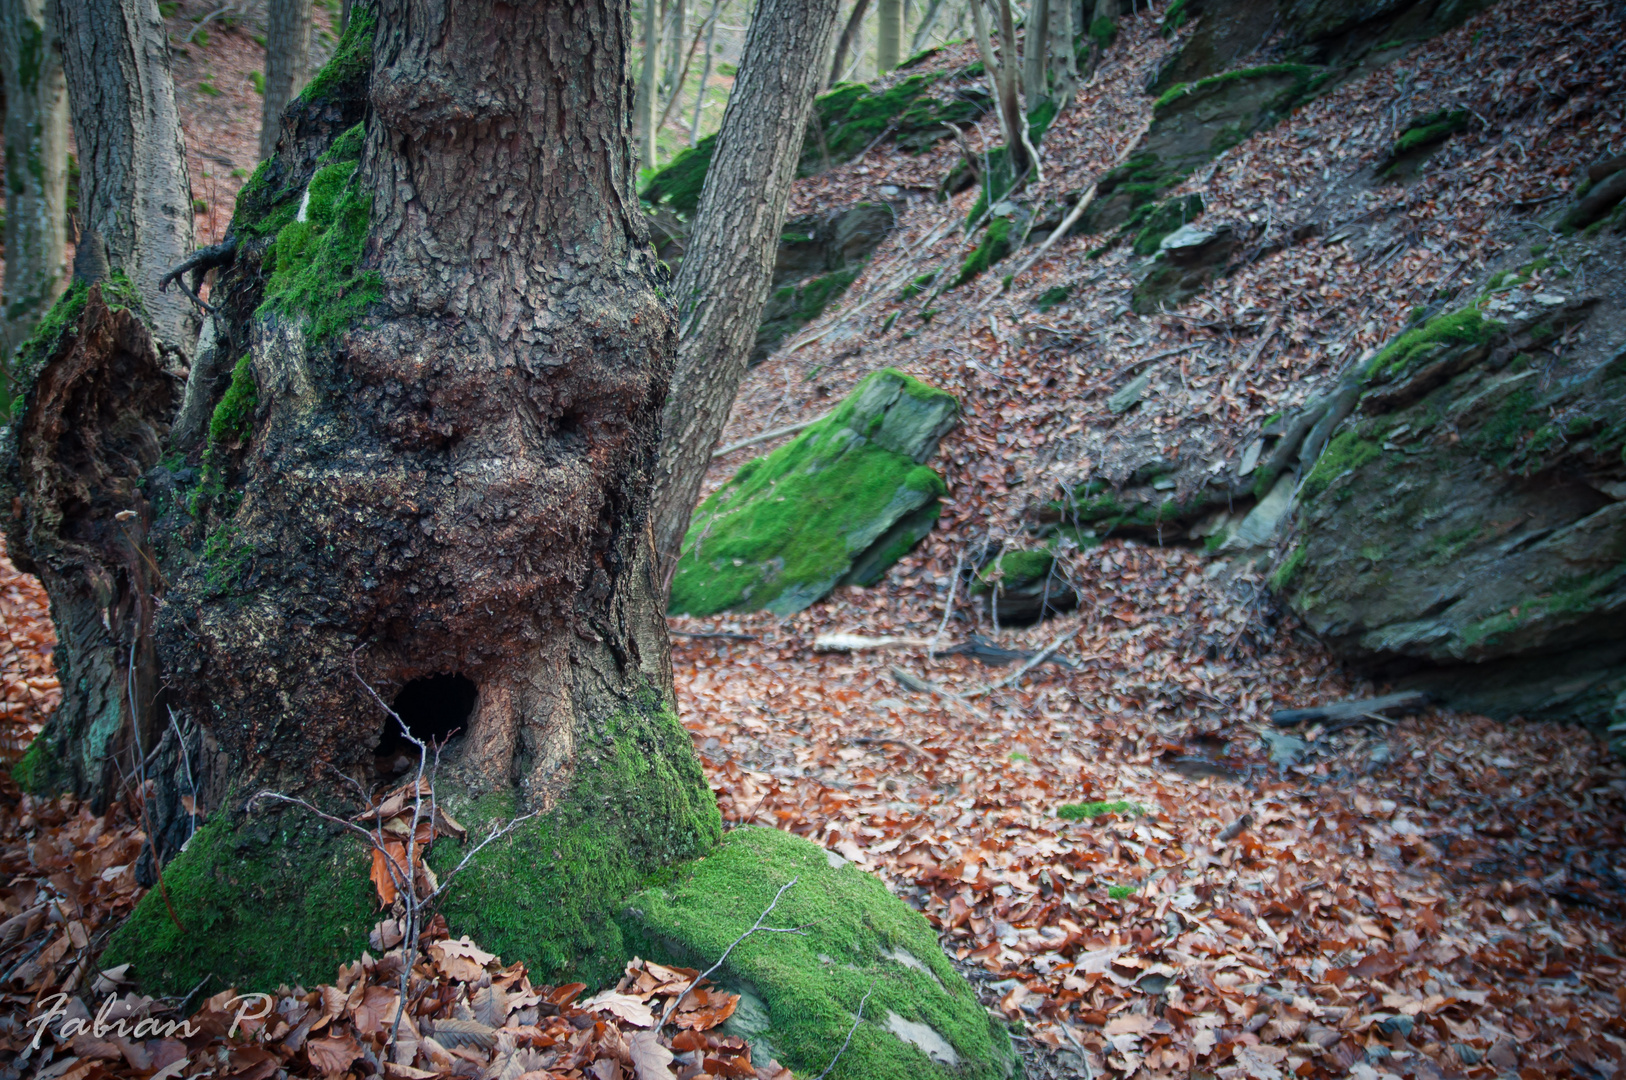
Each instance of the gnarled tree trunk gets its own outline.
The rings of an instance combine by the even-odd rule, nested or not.
[[[164,25],[153,0],[57,0],[65,72],[81,172],[80,210],[82,234],[96,233],[105,244],[109,268],[127,275],[144,301],[152,327],[162,341],[189,351],[198,326],[186,298],[177,291],[161,292],[158,284],[165,272],[192,253],[194,238],[191,191],[177,113]]]
[[[27,338],[63,287],[66,213],[67,101],[52,0],[9,0],[0,7],[0,70],[5,92],[5,128],[6,190],[4,287],[0,292],[0,361]],[[0,388],[9,403],[9,389],[0,378]]]
[[[666,577],[675,564],[708,464],[747,368],[771,279],[778,239],[823,57],[835,26],[839,0],[761,0],[751,25],[740,68],[725,113],[688,246],[674,288],[680,311],[680,341],[671,397],[666,404],[655,499],[654,536]]]
[[[632,189],[629,10],[615,0],[548,0],[530,5],[382,0],[375,14],[358,7],[334,59],[285,117],[277,155],[247,187],[231,229],[238,246],[219,283],[218,370],[232,372],[227,389],[192,387],[214,403],[207,433],[184,466],[157,469],[151,487],[173,495],[154,531],[169,586],[158,611],[159,658],[181,728],[203,727],[228,765],[201,794],[212,819],[164,872],[180,921],[208,934],[178,932],[158,898],[144,903],[115,938],[103,962],[131,961],[148,986],[189,988],[205,972],[246,987],[331,977],[332,965],[362,949],[372,917],[363,849],[291,813],[246,813],[244,798],[269,785],[333,803],[344,797],[335,772],[382,785],[400,770],[399,742],[371,687],[421,735],[447,739],[440,795],[471,827],[521,809],[542,815],[479,857],[445,907],[459,931],[542,971],[599,979],[619,963],[614,907],[650,871],[706,850],[720,831],[715,805],[673,707],[669,657],[647,512],[660,418],[674,359],[674,319]]]

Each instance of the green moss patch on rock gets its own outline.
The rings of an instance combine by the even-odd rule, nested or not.
[[[996,217],[989,224],[980,243],[964,259],[954,282],[956,287],[971,281],[1010,253],[1014,245],[1015,222],[1010,217]]]
[[[1469,307],[1435,317],[1422,325],[1403,334],[1372,358],[1365,371],[1367,381],[1392,380],[1422,360],[1451,345],[1477,345],[1487,341],[1503,328],[1503,323],[1486,319],[1476,306]]]
[[[969,588],[973,595],[981,595],[997,587],[1014,588],[1045,579],[1049,575],[1054,563],[1054,554],[1044,550],[1014,550],[1002,553],[987,565],[976,572]]]
[[[1145,257],[1157,255],[1163,239],[1197,218],[1205,208],[1201,194],[1191,193],[1184,197],[1144,206],[1137,210],[1124,225],[1122,232],[1132,234],[1131,247],[1135,254]]]
[[[507,961],[524,960],[535,974],[550,982],[582,981],[594,986],[615,981],[628,957],[614,914],[636,887],[668,865],[701,856],[721,835],[721,815],[677,716],[652,700],[607,721],[596,743],[581,743],[572,784],[548,814],[485,849],[453,884],[441,908],[455,934],[466,934]],[[513,795],[501,792],[472,802],[452,797],[447,803],[474,839],[485,835],[491,822],[507,819],[513,813]],[[462,858],[465,846],[442,840],[432,851],[429,864],[443,877]]]
[[[931,528],[946,490],[941,478],[923,463],[935,450],[937,441],[958,419],[956,399],[890,368],[866,377],[833,413],[765,457],[749,462],[696,510],[672,585],[671,611],[705,616],[724,610],[764,609],[782,615],[801,610],[856,574],[871,581]]]
[[[641,955],[672,963],[708,968],[780,896],[764,925],[799,928],[799,933],[757,933],[738,944],[714,979],[743,998],[726,1030],[749,1039],[757,1065],[773,1057],[803,1076],[818,1076],[830,1065],[851,1029],[853,1036],[829,1075],[835,1080],[917,1080],[928,1077],[1001,1080],[1014,1074],[1017,1062],[1003,1027],[985,1012],[968,983],[950,965],[926,919],[888,891],[881,881],[806,840],[774,830],[751,827],[728,832],[716,849],[631,898],[620,918],[629,946]],[[853,1024],[866,994],[861,1023]]]
[[[1361,467],[1381,456],[1381,448],[1353,431],[1345,431],[1333,438],[1322,453],[1301,488],[1304,500],[1313,499],[1320,495],[1340,477]]]
[[[828,305],[844,293],[862,270],[862,264],[781,286],[772,293],[765,305],[754,348],[754,359],[761,359],[788,336],[820,315]]]

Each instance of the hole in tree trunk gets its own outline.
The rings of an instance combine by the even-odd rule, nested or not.
[[[478,697],[478,690],[474,682],[464,675],[442,673],[412,680],[401,687],[391,705],[412,735],[424,741],[443,741],[455,734],[465,731]],[[401,734],[394,720],[386,720],[378,745],[377,764],[380,772],[388,776],[398,775],[417,765],[417,750]]]

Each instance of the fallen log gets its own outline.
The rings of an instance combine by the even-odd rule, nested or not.
[[[1418,711],[1429,703],[1429,695],[1419,691],[1408,691],[1367,699],[1361,699],[1299,709],[1280,710],[1273,713],[1271,723],[1278,727],[1290,727],[1305,723],[1349,721],[1382,713],[1396,711],[1403,715]]]

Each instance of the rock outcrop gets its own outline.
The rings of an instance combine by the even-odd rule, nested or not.
[[[706,616],[720,611],[764,609],[782,615],[802,610],[842,584],[871,585],[929,531],[938,517],[945,486],[938,474],[924,464],[960,415],[956,398],[890,368],[866,377],[833,412],[766,456],[749,462],[696,510],[673,581],[669,611]]]

